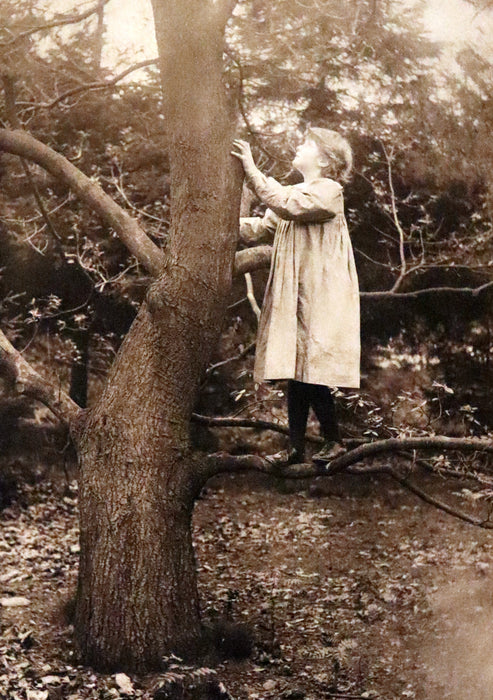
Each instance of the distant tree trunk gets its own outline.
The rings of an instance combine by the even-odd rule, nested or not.
[[[141,670],[159,667],[163,655],[171,651],[194,653],[200,634],[200,626],[194,557],[191,536],[191,516],[198,485],[189,439],[189,424],[199,382],[220,331],[234,259],[239,201],[239,169],[229,154],[234,123],[228,111],[222,79],[222,59],[224,19],[212,10],[219,5],[196,0],[154,0],[156,32],[160,51],[171,167],[172,227],[163,273],[150,287],[147,298],[119,352],[99,402],[88,411],[77,439],[81,465],[79,492],[80,498],[81,554],[76,617],[76,632],[84,661],[100,668]]]
[[[93,62],[93,67],[96,74],[100,72],[101,68],[103,48],[104,46],[105,20],[105,0],[99,0],[96,14],[97,22],[95,30],[94,39]]]
[[[84,330],[76,331],[72,334],[72,338],[76,345],[79,356],[73,362],[71,368],[69,397],[82,408],[87,407],[89,363],[89,351],[91,334],[89,328]]]

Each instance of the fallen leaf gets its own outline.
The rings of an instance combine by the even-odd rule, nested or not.
[[[14,596],[12,597],[0,598],[0,605],[3,607],[21,607],[30,605],[30,600],[24,597],[18,596]]]

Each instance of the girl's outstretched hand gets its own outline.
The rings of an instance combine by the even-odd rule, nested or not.
[[[242,162],[245,173],[249,173],[256,168],[251,151],[251,148],[249,143],[243,140],[235,139],[233,142],[234,150],[231,151],[231,154],[236,157]]]

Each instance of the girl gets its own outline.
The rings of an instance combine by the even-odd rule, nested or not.
[[[360,338],[359,333],[359,290],[352,249],[344,213],[342,186],[333,178],[347,179],[352,167],[352,153],[348,142],[335,131],[313,127],[307,130],[304,141],[297,149],[293,164],[303,177],[303,182],[293,186],[283,186],[272,178],[264,176],[254,163],[249,144],[241,140],[235,140],[232,154],[241,160],[247,180],[259,198],[268,207],[264,217],[241,218],[240,234],[244,240],[252,241],[269,231],[275,231],[272,259],[258,331],[254,376],[255,382],[278,379],[288,379],[288,412],[291,450],[273,456],[269,460],[286,464],[303,462],[306,424],[310,405],[316,414],[324,440],[322,450],[312,458],[316,463],[327,463],[343,450],[340,440],[333,397],[329,387],[359,387]]]

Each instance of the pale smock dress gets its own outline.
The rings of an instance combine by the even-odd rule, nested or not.
[[[301,382],[336,387],[360,387],[360,323],[358,279],[344,211],[342,186],[333,180],[322,178],[292,186],[282,186],[275,180],[262,175],[253,182],[258,196],[268,207],[264,217],[249,217],[240,219],[240,233],[243,241],[252,242],[267,232],[275,232],[272,259],[258,330],[254,374],[255,382],[279,379],[293,379]]]

